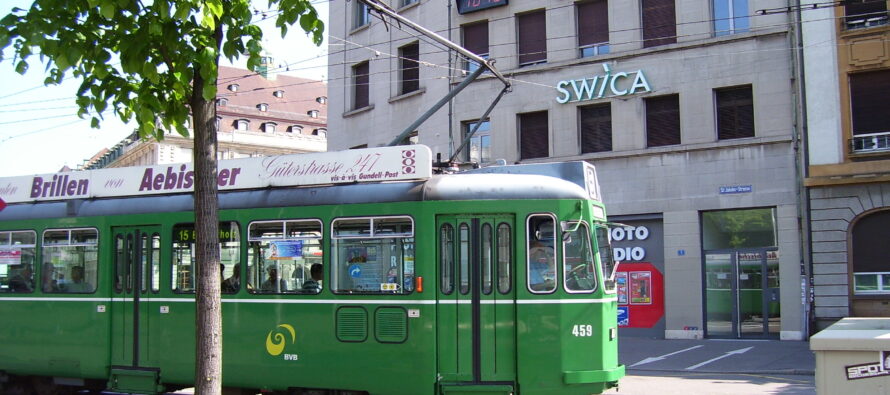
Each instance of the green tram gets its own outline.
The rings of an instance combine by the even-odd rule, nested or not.
[[[365,159],[384,157],[400,147],[288,156],[288,171],[277,171],[277,177],[317,171],[336,183],[286,186],[277,180],[262,188],[240,187],[235,178],[254,183],[264,175],[220,161],[220,243],[222,262],[223,386],[245,393],[418,394],[594,394],[615,386],[625,370],[618,362],[616,307],[608,233],[593,166],[582,162],[491,167],[453,174],[432,174],[428,147],[409,146],[419,152],[414,161],[394,160],[414,178],[385,180],[392,173]],[[86,389],[152,394],[193,386],[195,338],[193,196],[185,191],[192,176],[187,165],[134,168],[139,192],[154,192],[149,196],[81,193],[77,173],[0,180],[8,205],[0,214],[0,379],[4,393],[61,393]],[[108,173],[123,183],[123,169],[94,170],[87,186],[119,186],[98,176]],[[255,159],[266,176],[275,158]],[[8,195],[15,185],[28,196],[18,201]],[[295,158],[312,158],[312,164],[294,164]],[[331,159],[339,156],[360,155],[359,159]]]

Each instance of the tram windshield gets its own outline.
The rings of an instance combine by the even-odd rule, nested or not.
[[[587,225],[581,222],[567,223],[567,229],[563,234],[564,272],[565,289],[569,292],[588,292],[593,291],[596,287],[595,265],[591,248],[590,235]]]

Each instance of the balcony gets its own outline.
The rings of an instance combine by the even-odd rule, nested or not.
[[[876,26],[887,25],[890,20],[890,15],[889,17],[886,8],[882,10],[880,9],[868,10],[866,12],[850,15],[844,18],[844,26],[846,30],[850,30],[873,27]]]
[[[879,133],[865,134],[855,136],[850,141],[851,153],[856,154],[874,153],[883,152],[890,152],[890,132],[883,132]]]

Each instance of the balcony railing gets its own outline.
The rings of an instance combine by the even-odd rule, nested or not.
[[[887,151],[890,152],[890,132],[880,132],[882,133],[877,133],[857,135],[850,140],[852,153],[864,153],[883,152]]]
[[[885,25],[890,21],[887,11],[880,12],[876,12],[849,16],[845,18],[845,26],[847,30],[850,30]]]

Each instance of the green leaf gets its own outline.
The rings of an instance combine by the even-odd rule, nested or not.
[[[29,66],[27,62],[23,60],[21,60],[17,65],[16,63],[15,70],[16,72],[22,75],[26,73],[28,69]]]
[[[104,1],[100,6],[100,14],[107,19],[111,19],[114,17],[116,10],[115,6],[112,2]]]
[[[205,3],[206,8],[209,9],[213,16],[218,18],[222,16],[223,12],[223,3],[219,0],[206,0]]]
[[[100,121],[98,118],[94,117],[92,117],[91,122],[91,128],[98,129],[100,128]]]

